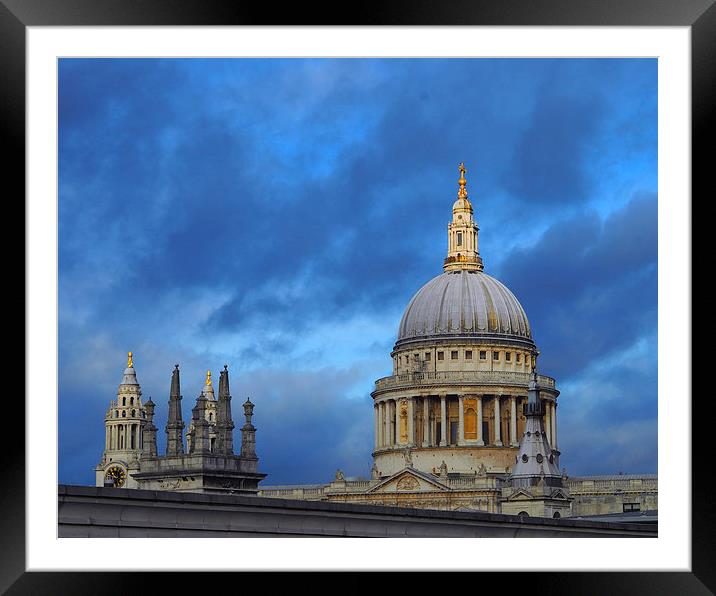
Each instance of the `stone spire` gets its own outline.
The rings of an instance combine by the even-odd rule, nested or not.
[[[192,419],[193,435],[189,450],[189,454],[202,455],[211,453],[209,437],[209,430],[210,424],[206,419],[207,399],[203,391],[196,400],[196,404],[192,411]]]
[[[172,374],[170,394],[168,419],[166,427],[167,441],[166,455],[180,455],[184,453],[183,438],[183,434],[184,424],[182,419],[180,386],[179,365],[177,364]]]
[[[256,430],[251,421],[253,413],[254,405],[248,397],[247,400],[243,405],[246,422],[241,428],[242,440],[241,450],[240,454],[242,458],[256,458],[255,441],[255,436]]]
[[[468,198],[468,194],[466,189],[465,166],[462,162],[458,168],[460,173],[458,194],[458,198],[453,205],[453,219],[448,225],[448,254],[444,262],[444,271],[467,270],[482,271],[483,263],[478,251],[478,227],[473,218],[473,208]]]
[[[231,412],[231,398],[229,386],[228,366],[224,364],[224,370],[220,372],[219,387],[219,394],[217,408],[217,453],[227,455],[233,455],[233,433],[234,425]]]
[[[146,420],[143,430],[142,443],[142,457],[157,457],[157,427],[154,425],[153,420],[155,405],[150,397],[148,401],[144,404]]]

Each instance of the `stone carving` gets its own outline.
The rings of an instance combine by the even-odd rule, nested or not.
[[[448,473],[446,462],[443,459],[439,468],[439,474],[437,474],[441,477],[446,478]]]
[[[180,479],[177,479],[173,481],[165,480],[167,481],[162,481],[158,484],[162,490],[174,490],[180,487],[182,483]]]
[[[344,472],[343,474],[342,470],[338,469],[336,472],[335,476],[335,480],[340,481],[344,481],[345,479]]]
[[[419,483],[413,476],[406,475],[399,480],[397,484],[397,490],[415,490],[419,487]]]
[[[404,456],[406,467],[411,468],[413,467],[413,464],[411,450],[412,449],[408,448],[404,450]]]
[[[375,462],[374,462],[372,467],[371,470],[371,478],[375,480],[380,478],[380,473]]]
[[[477,475],[482,477],[486,476],[487,471],[485,466],[484,463],[481,463],[477,471]]]

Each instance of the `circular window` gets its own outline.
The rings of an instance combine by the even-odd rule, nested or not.
[[[538,431],[536,431],[535,434],[536,437],[539,437],[540,436],[540,432]]]
[[[529,431],[527,431],[526,434],[527,437],[530,437],[531,436],[531,432]]]
[[[521,460],[522,458],[522,461],[526,463],[528,460],[528,456],[525,454],[523,454]]]
[[[543,458],[542,454],[537,454],[536,459],[538,463],[542,463],[544,458]]]

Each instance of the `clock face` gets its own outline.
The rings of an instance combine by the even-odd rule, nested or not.
[[[122,487],[124,485],[126,478],[126,472],[122,467],[118,466],[113,466],[108,469],[105,475],[105,484],[111,484],[113,487],[118,488]]]

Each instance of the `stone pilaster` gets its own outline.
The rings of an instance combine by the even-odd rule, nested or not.
[[[464,434],[464,397],[461,393],[458,397],[458,430],[457,445],[465,445]]]
[[[440,395],[441,419],[441,435],[440,446],[447,446],[447,421],[446,394]]]
[[[415,396],[410,396],[407,401],[408,407],[408,418],[407,422],[408,440],[407,442],[410,447],[415,445]]]
[[[423,437],[422,446],[427,448],[430,444],[429,407],[429,395],[422,395],[423,405]]]
[[[482,399],[482,395],[476,395],[476,400],[477,408],[476,406],[477,422],[477,445],[481,446],[485,444],[485,439],[483,436],[483,422]]]
[[[517,435],[517,409],[516,396],[512,395],[510,398],[511,411],[510,412],[510,446],[519,446],[519,441]]]

